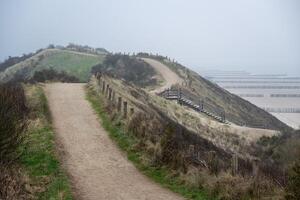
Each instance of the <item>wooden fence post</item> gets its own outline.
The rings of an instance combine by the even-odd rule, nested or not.
[[[122,97],[118,97],[118,111],[120,112],[121,111],[122,101]]]
[[[178,102],[181,106],[182,105],[181,100],[182,95],[181,94],[181,88],[178,88],[177,95]]]
[[[103,80],[102,91],[103,95],[105,91],[105,86],[106,82],[104,81]]]
[[[134,113],[134,108],[132,106],[130,109],[130,115],[131,117]]]
[[[252,174],[255,178],[258,174],[259,169],[258,164],[258,160],[256,159],[255,158],[252,162]]]
[[[210,151],[208,155],[208,166],[210,170],[210,172],[215,174],[216,175],[218,174],[219,170],[219,161],[215,151]]]
[[[225,123],[226,120],[225,115],[225,110],[223,110],[222,115],[222,119]]]
[[[108,96],[109,86],[109,84],[107,84],[106,89],[105,96]]]
[[[115,105],[115,91],[113,89],[112,96],[112,101]]]
[[[124,111],[123,115],[124,113],[124,118],[127,118],[127,105],[128,105],[127,101],[124,101],[123,104],[123,113]]]
[[[109,88],[109,94],[108,99],[111,100],[112,94],[112,90],[113,89]]]
[[[232,157],[231,163],[232,171],[232,175],[236,175],[238,172],[238,157],[235,153]]]
[[[188,152],[191,157],[195,156],[194,155],[194,151],[195,149],[194,145],[189,145],[189,147]]]

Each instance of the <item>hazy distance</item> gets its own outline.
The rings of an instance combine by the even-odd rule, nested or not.
[[[50,44],[65,45],[70,42],[95,47],[103,47],[110,51],[117,52],[150,52],[166,55],[197,71],[206,70],[244,70],[254,73],[286,73],[293,76],[300,75],[300,0],[294,0],[210,0],[166,0],[162,1],[156,0],[113,0],[107,1],[99,0],[0,0],[0,62],[8,57],[31,52]]]

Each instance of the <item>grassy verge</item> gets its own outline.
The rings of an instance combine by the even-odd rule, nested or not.
[[[141,172],[160,184],[164,187],[168,188],[173,191],[180,194],[188,199],[202,200],[209,199],[203,191],[198,188],[193,187],[189,187],[185,185],[176,177],[172,176],[170,172],[166,168],[162,168],[152,167],[145,165],[141,160],[142,152],[137,151],[133,148],[138,141],[134,137],[129,134],[124,133],[122,125],[118,126],[113,124],[108,115],[105,111],[103,106],[104,104],[101,97],[92,90],[88,88],[87,91],[87,100],[89,101],[101,120],[101,123],[104,128],[109,134],[110,137],[116,142],[120,149],[121,149],[127,153],[127,157]]]
[[[33,195],[39,199],[66,199],[70,200],[72,197],[68,180],[60,165],[58,157],[55,151],[54,133],[51,124],[50,115],[46,98],[42,88],[39,86],[29,86],[30,94],[28,96],[28,103],[31,109],[32,121],[28,131],[26,141],[21,147],[23,152],[20,160],[30,178],[30,185]]]

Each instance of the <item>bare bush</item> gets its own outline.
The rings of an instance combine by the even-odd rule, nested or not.
[[[26,118],[28,111],[26,104],[26,98],[23,89],[21,85],[0,85],[0,159],[1,163],[7,163],[17,158],[17,153],[16,149],[21,142],[24,137],[24,133],[26,129]]]
[[[21,178],[21,174],[13,162],[17,159],[21,152],[17,149],[24,139],[24,133],[26,129],[27,125],[26,121],[26,117],[28,113],[28,109],[26,105],[26,99],[24,91],[21,85],[15,85],[0,85],[0,172],[0,199],[26,199],[25,195],[24,188]]]

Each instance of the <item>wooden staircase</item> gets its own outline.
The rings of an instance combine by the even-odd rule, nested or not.
[[[158,95],[166,99],[171,100],[177,100],[177,102],[181,105],[187,106],[188,107],[198,112],[200,112],[207,115],[208,116],[219,122],[227,124],[231,124],[225,119],[225,111],[221,112],[223,113],[216,114],[204,108],[204,103],[203,101],[199,103],[200,104],[195,103],[188,98],[184,94],[181,90],[182,89],[175,90],[167,89],[162,92],[157,94]]]

